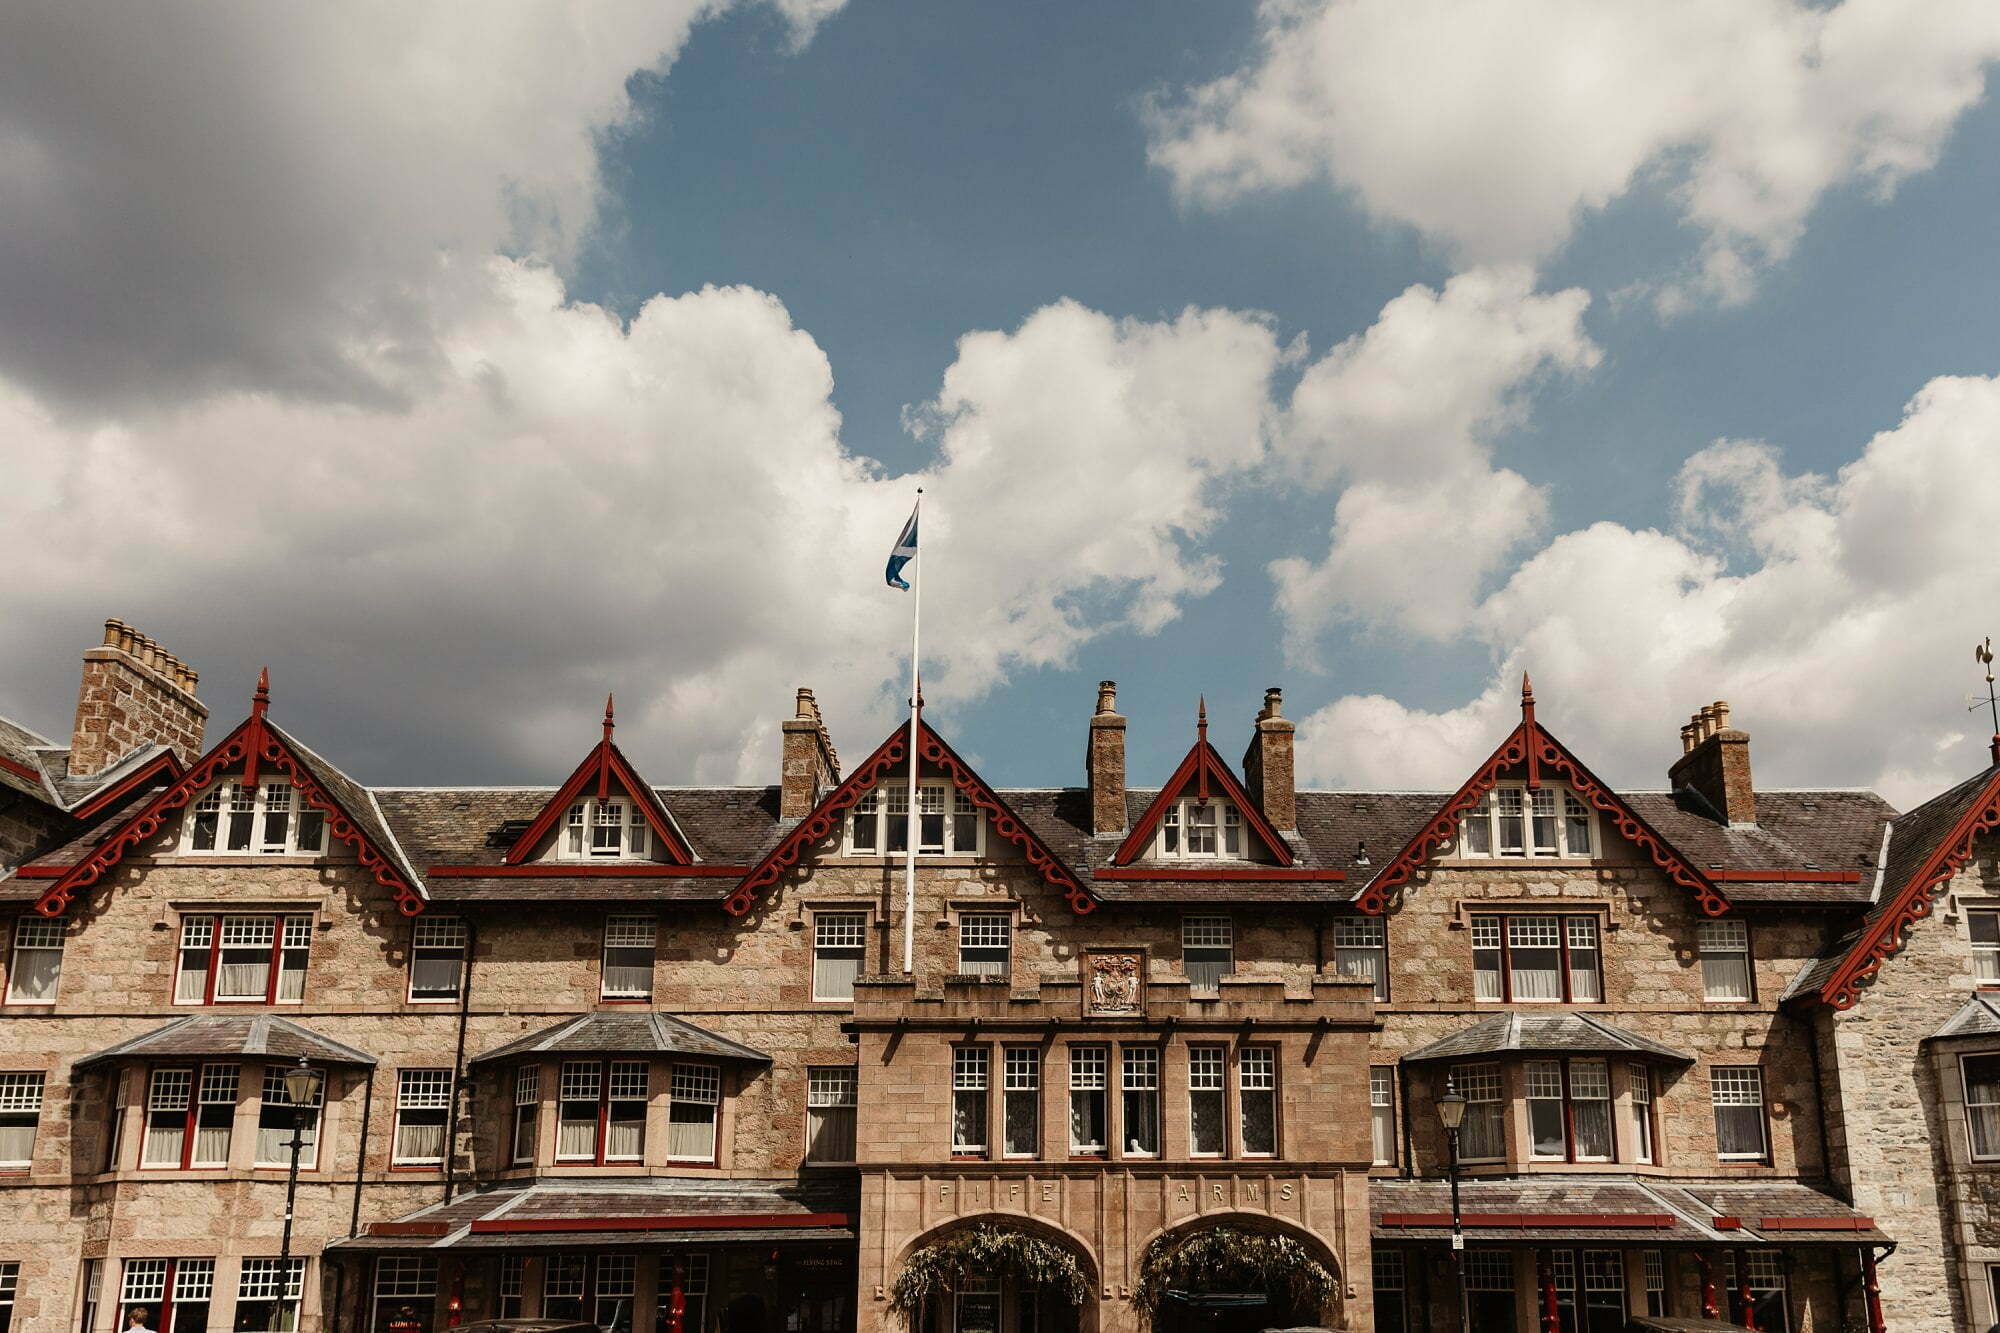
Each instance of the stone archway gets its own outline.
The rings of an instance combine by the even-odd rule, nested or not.
[[[952,1291],[927,1301],[921,1316],[911,1311],[904,1326],[914,1333],[1091,1333],[1096,1333],[1101,1270],[1091,1246],[1083,1237],[1058,1224],[1018,1213],[978,1212],[950,1219],[917,1235],[902,1247],[891,1270],[892,1301],[904,1275],[920,1267],[929,1275],[952,1269]],[[1047,1246],[1069,1257],[1076,1290],[1059,1282],[1045,1287],[1024,1279],[1010,1263],[1015,1235],[1027,1242],[1017,1249],[1049,1258]],[[959,1267],[951,1256],[970,1250],[978,1259]]]
[[[1149,1325],[1157,1333],[1234,1333],[1277,1326],[1313,1325],[1340,1326],[1343,1308],[1342,1265],[1325,1240],[1296,1224],[1264,1213],[1231,1211],[1198,1215],[1163,1227],[1142,1244],[1135,1293]],[[1199,1262],[1181,1250],[1201,1241]],[[1310,1294],[1315,1286],[1323,1293],[1317,1298]]]

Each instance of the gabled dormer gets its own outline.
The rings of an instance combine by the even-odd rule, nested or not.
[[[1294,852],[1208,740],[1208,723],[1204,697],[1198,705],[1196,741],[1189,752],[1134,826],[1111,860],[1115,867],[1144,862],[1195,868],[1217,864],[1248,863],[1285,867],[1294,865]]]
[[[614,743],[614,699],[608,695],[602,725],[602,738],[509,848],[503,860],[508,865],[535,863],[618,864],[634,862],[691,866],[697,859],[690,843],[654,790],[646,784]]]

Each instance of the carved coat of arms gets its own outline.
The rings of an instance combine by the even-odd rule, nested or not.
[[[1134,953],[1093,953],[1088,955],[1086,984],[1089,1012],[1093,1014],[1130,1014],[1139,1012],[1142,968],[1142,957]]]

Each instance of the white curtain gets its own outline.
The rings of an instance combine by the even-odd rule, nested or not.
[[[404,1123],[399,1126],[397,1135],[396,1158],[402,1161],[435,1161],[443,1158],[445,1126],[441,1124],[418,1124]]]
[[[809,1107],[809,1141],[808,1156],[811,1160],[844,1162],[854,1160],[855,1130],[855,1110],[851,1107]]]
[[[1504,1104],[1497,1102],[1469,1104],[1466,1108],[1460,1134],[1460,1156],[1465,1159],[1497,1159],[1505,1156]]]
[[[596,1138],[597,1122],[594,1115],[587,1119],[561,1119],[558,1126],[557,1152],[558,1158],[594,1158],[596,1154]]]
[[[1741,954],[1703,955],[1701,962],[1705,998],[1713,1000],[1733,1000],[1748,999],[1750,995],[1747,957]]]
[[[200,1003],[206,998],[208,974],[205,955],[202,967],[196,968],[183,968],[180,974],[176,991],[176,1001],[180,1003]]]
[[[674,1120],[670,1122],[668,1150],[670,1156],[676,1159],[697,1160],[710,1160],[714,1157],[715,1137],[715,1125],[712,1108],[706,1108],[710,1115],[700,1120]]]
[[[143,1164],[154,1166],[176,1166],[180,1164],[185,1137],[185,1122],[180,1117],[180,1113],[175,1113],[174,1123],[149,1125],[146,1132],[142,1158]]]
[[[622,965],[607,963],[604,968],[604,993],[608,995],[644,996],[650,994],[652,984],[653,970],[651,965]]]
[[[457,987],[459,964],[458,958],[454,956],[446,959],[428,959],[419,957],[412,963],[412,990],[419,994],[434,994],[454,991]]]
[[[220,969],[218,995],[232,997],[262,997],[267,991],[270,964],[267,958],[256,962],[223,962]]]
[[[606,1156],[617,1158],[638,1158],[643,1152],[644,1118],[630,1119],[612,1119],[608,1127]]]
[[[1515,1000],[1560,1000],[1562,996],[1562,977],[1559,952],[1552,950],[1516,949],[1514,953],[1513,994]]]
[[[16,951],[16,966],[11,980],[13,998],[24,1002],[53,1001],[56,996],[62,960],[62,949],[23,948]]]
[[[36,1129],[35,1123],[0,1125],[0,1164],[17,1165],[31,1161]]]
[[[228,1163],[231,1133],[231,1126],[227,1123],[218,1125],[197,1125],[192,1164],[200,1166],[222,1166]]]
[[[863,958],[857,953],[852,955],[822,954],[816,961],[815,991],[818,996],[828,998],[844,998],[853,996],[855,981],[862,971]]]

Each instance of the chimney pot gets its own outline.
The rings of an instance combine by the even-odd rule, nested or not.
[[[1731,825],[1751,825],[1756,823],[1756,803],[1751,773],[1748,734],[1730,727],[1730,704],[1719,699],[1699,709],[1682,731],[1683,754],[1669,770],[1669,783],[1675,790],[1692,789]]]
[[[1263,710],[1259,715],[1260,719],[1278,717],[1282,715],[1282,688],[1277,686],[1267,687],[1265,692]]]
[[[812,690],[801,686],[795,694],[795,715],[782,722],[782,760],[780,791],[780,816],[789,819],[802,819],[819,803],[824,789],[840,781],[838,758]]]
[[[198,676],[156,642],[115,617],[105,620],[102,643],[85,650],[77,707],[71,739],[68,772],[74,777],[88,777],[109,769],[137,748],[156,743],[174,748],[186,763],[201,754],[208,709],[194,696]]]
[[[1097,701],[1095,711],[1096,715],[1110,715],[1116,713],[1116,682],[1109,680],[1099,682]]]
[[[1263,709],[1258,714],[1250,744],[1242,760],[1247,788],[1267,821],[1278,830],[1289,832],[1297,827],[1294,738],[1295,724],[1281,715],[1282,690],[1274,685],[1265,692]]]

